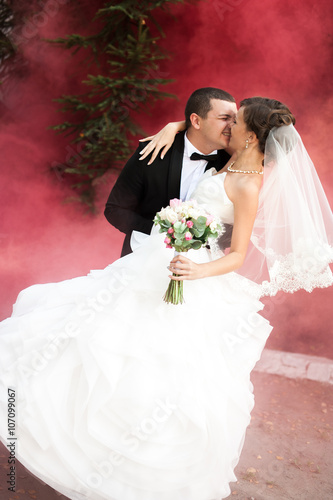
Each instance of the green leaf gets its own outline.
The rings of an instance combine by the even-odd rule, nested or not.
[[[192,240],[191,243],[191,247],[192,249],[196,249],[197,250],[201,248],[202,244],[202,242],[197,240]]]
[[[207,218],[203,216],[199,216],[197,220],[197,224],[200,225],[206,225]]]
[[[175,246],[180,247],[182,246],[183,242],[183,240],[178,238],[175,238]]]
[[[204,228],[200,229],[198,229],[193,226],[191,230],[192,231],[194,236],[197,238],[199,238],[204,234],[205,230]]]

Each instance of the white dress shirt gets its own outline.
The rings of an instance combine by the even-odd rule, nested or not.
[[[204,172],[208,162],[205,160],[191,160],[190,158],[193,152],[204,154],[194,147],[187,137],[187,133],[185,133],[184,140],[184,152],[182,170],[181,174],[180,195],[180,199],[183,201],[189,200],[191,195]],[[209,154],[216,154],[218,150],[216,150]]]
[[[189,200],[191,195],[204,172],[208,162],[205,160],[191,160],[190,156],[195,152],[200,154],[204,154],[194,147],[187,137],[187,133],[185,133],[184,140],[184,152],[181,175],[180,192],[180,199],[183,201]],[[131,235],[130,244],[132,250],[134,250],[141,245],[148,235],[145,234],[138,231],[133,231]],[[216,154],[218,150],[216,150],[209,154]]]

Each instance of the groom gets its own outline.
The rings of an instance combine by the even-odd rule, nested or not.
[[[170,199],[178,198],[184,201],[189,198],[201,176],[208,169],[214,167],[219,170],[226,164],[230,156],[224,149],[228,148],[230,137],[230,128],[237,111],[235,100],[229,93],[219,89],[209,87],[196,90],[190,97],[185,107],[186,131],[177,134],[173,145],[165,155],[163,160],[158,156],[152,164],[148,165],[149,157],[140,161],[140,152],[145,145],[140,143],[139,147],[123,168],[108,198],[104,214],[108,221],[119,230],[126,234],[122,250],[121,257],[132,252],[135,243],[135,238],[142,237],[142,233],[149,235],[152,228],[154,215],[163,207],[169,205]]]

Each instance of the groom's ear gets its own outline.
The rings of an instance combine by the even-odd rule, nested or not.
[[[200,116],[195,113],[192,113],[190,116],[191,126],[197,130],[201,129],[200,128],[200,120],[201,120]]]

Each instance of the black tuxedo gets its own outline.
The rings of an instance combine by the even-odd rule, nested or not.
[[[180,192],[181,173],[184,151],[184,132],[177,134],[173,145],[166,154],[163,160],[159,157],[150,165],[146,165],[149,159],[139,161],[141,150],[147,143],[142,143],[123,168],[108,198],[104,214],[108,221],[119,230],[126,234],[122,251],[122,256],[131,252],[130,239],[132,231],[136,230],[144,233],[150,234],[156,212],[169,204],[170,199],[179,198]],[[218,150],[218,160],[208,162],[206,169],[213,167],[219,170],[226,164],[231,156],[223,150]]]

